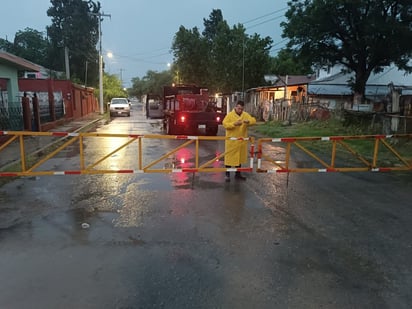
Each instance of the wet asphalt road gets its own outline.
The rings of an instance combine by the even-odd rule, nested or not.
[[[384,174],[352,173],[275,175],[271,174],[251,174],[246,182],[225,183],[220,173],[190,174],[142,174],[75,176],[49,176],[33,178],[21,178],[0,187],[0,308],[412,308],[411,220],[412,176],[407,174]],[[106,126],[98,128],[98,132],[161,132],[157,119],[146,121],[136,106],[132,117],[115,119]],[[77,160],[74,149],[47,163],[62,170]],[[145,148],[148,153],[164,151],[161,144],[154,142]],[[116,154],[108,161],[109,166],[122,166],[124,159]],[[98,153],[105,145],[91,142],[86,146]],[[202,154],[217,150],[212,147],[201,150]]]

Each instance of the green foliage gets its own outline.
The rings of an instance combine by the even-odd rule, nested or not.
[[[271,58],[271,73],[278,75],[305,75],[313,73],[311,66],[311,62],[307,61],[305,62],[303,58],[297,56],[293,50],[285,48],[279,51],[276,57]]]
[[[105,73],[103,77],[103,88],[104,92],[103,94],[104,102],[109,102],[112,98],[117,97],[128,97],[128,93],[124,90],[123,91],[122,83],[118,76],[114,74],[107,74]],[[96,97],[99,97],[98,88],[96,91]]]
[[[173,82],[173,77],[171,71],[164,71],[159,73],[154,71],[149,70],[146,74],[142,79],[138,78],[132,78],[132,87],[129,91],[129,95],[132,96],[141,97],[142,95],[150,93],[155,94],[162,94],[163,90],[163,86],[167,85],[171,85]]]
[[[3,50],[10,53],[13,53],[13,44],[7,40],[5,39],[0,38],[0,50]]]
[[[269,56],[269,50],[272,43],[272,39],[268,37],[262,39],[258,34],[254,34],[248,38],[245,42],[245,73],[244,71],[245,78],[245,82],[244,89],[246,89],[258,86],[265,84],[264,76],[268,71],[269,66],[270,68],[271,59]]]
[[[331,118],[327,120],[314,120],[303,122],[293,123],[293,125],[284,125],[282,121],[270,121],[262,123],[252,128],[257,132],[272,137],[302,137],[325,136],[338,136],[347,135],[351,136],[356,135],[381,134],[383,129],[381,125],[374,121],[372,117],[363,116],[364,113],[360,113],[358,118],[348,123],[347,115],[345,119]]]
[[[37,64],[45,66],[47,65],[47,54],[48,42],[43,33],[39,31],[35,30],[31,28],[25,28],[24,31],[20,30],[16,33],[13,43],[0,39],[0,49],[3,49],[8,52]]]
[[[261,134],[271,137],[303,137],[326,136],[356,135],[363,134],[370,134],[377,133],[368,129],[371,123],[366,123],[361,126],[357,125],[348,126],[342,121],[338,119],[333,118],[321,121],[319,120],[314,120],[306,122],[295,123],[291,125],[284,126],[282,121],[271,121],[260,124],[251,128]]]
[[[0,48],[6,51],[55,71],[65,72],[65,66],[64,49],[68,46],[71,78],[74,82],[96,87],[98,83],[98,52],[95,47],[98,41],[98,17],[94,14],[99,13],[100,7],[100,3],[89,0],[85,1],[79,0],[50,0],[52,6],[48,9],[47,13],[52,19],[52,25],[47,27],[47,38],[44,33],[31,28],[25,28],[24,31],[18,31],[15,36],[13,43],[0,38]]]
[[[411,70],[408,62],[412,54],[412,1],[404,1],[336,0],[325,1],[321,0],[293,0],[288,3],[289,9],[286,14],[287,22],[282,22],[283,36],[290,39],[288,47],[294,49],[304,62],[309,61],[320,67],[341,64],[347,72],[355,72],[355,79],[350,83],[355,93],[364,96],[366,82],[372,72],[380,72],[386,66],[393,64],[397,65],[400,69]]]
[[[175,58],[174,68],[176,71],[176,75],[177,83],[195,84],[204,85],[208,74],[206,63],[207,63],[208,55],[207,45],[205,41],[202,41],[199,31],[196,27],[191,30],[187,30],[182,25],[176,35],[172,47]]]
[[[98,41],[98,16],[92,15],[100,12],[100,3],[89,0],[88,1],[78,0],[50,0],[52,6],[48,9],[47,14],[52,20],[52,25],[47,27],[47,33],[50,41],[48,62],[50,68],[61,71],[65,71],[64,50],[65,47],[69,48],[70,72],[73,79],[84,80],[86,75],[86,63],[88,63],[88,84],[97,85],[98,78],[98,52],[95,47]]]
[[[202,33],[203,37],[210,43],[214,43],[215,39],[219,34],[219,27],[229,28],[223,18],[223,15],[221,10],[212,10],[211,14],[209,15],[209,19],[203,19],[204,29]]]
[[[257,34],[250,36],[246,35],[243,25],[236,25],[231,29],[223,18],[221,10],[216,9],[211,12],[209,19],[204,19],[204,30],[201,35],[197,27],[190,30],[181,25],[173,40],[172,49],[175,60],[174,70],[177,82],[182,83],[192,83],[208,87],[211,91],[228,93],[242,90],[260,85],[264,82],[263,78],[270,63],[269,49],[272,42],[270,37],[262,38]]]

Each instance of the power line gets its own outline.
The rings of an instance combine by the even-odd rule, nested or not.
[[[137,62],[141,62],[155,64],[162,64],[165,62],[159,62],[147,61],[147,59],[150,59],[160,57],[167,55],[170,55],[170,51],[166,53],[157,54],[153,55],[149,55],[145,57],[137,57],[129,55],[124,55],[115,53],[114,56],[116,58],[123,58],[131,60]],[[163,49],[158,49],[161,50],[165,50]],[[143,54],[145,53],[140,53]],[[137,55],[139,54],[134,54]]]
[[[121,58],[125,58],[130,60],[134,62],[152,64],[157,65],[161,65],[165,62],[160,62],[150,61],[149,59],[160,57],[167,55],[171,55],[170,48],[161,48],[153,50],[136,53],[129,55],[120,55],[116,54],[117,57]],[[279,15],[268,19],[264,19],[289,9],[286,7],[283,8],[279,9],[246,21],[241,24],[245,24],[243,25],[249,24],[249,26],[244,29],[250,29],[273,21],[284,17],[284,15]],[[273,47],[286,41],[285,39],[275,44],[270,47],[271,52],[274,51]],[[157,54],[156,52],[166,51],[164,50],[168,50],[168,52]],[[280,48],[275,50],[280,50]]]
[[[285,10],[288,8],[283,8],[278,10],[277,10],[263,15],[252,19],[244,22],[241,24],[246,24],[257,20],[280,12]]]
[[[274,48],[274,47],[283,43],[289,39],[286,39],[288,38],[284,39],[276,43],[271,45],[270,48],[270,53],[273,54],[276,52],[277,52],[283,49],[283,47],[279,47],[275,49]]]
[[[165,48],[161,48],[153,50],[140,52],[141,53],[135,53],[131,55],[122,55],[116,54],[117,57],[121,58],[125,58],[129,59],[133,61],[140,62],[155,64],[161,64],[163,63],[149,61],[146,59],[149,59],[163,56],[168,55],[170,55],[170,48],[166,47]],[[285,8],[279,9],[257,17],[246,21],[242,24],[247,24],[278,13],[286,10],[287,8],[286,6]],[[274,17],[249,26],[249,27],[245,28],[248,29],[259,26],[261,25],[283,17],[285,15],[280,15]],[[155,52],[167,50],[168,49],[168,52],[159,54],[151,55]],[[142,55],[147,55],[149,56],[141,57],[137,57],[136,59],[136,56],[144,56]]]
[[[284,42],[288,40],[287,38],[284,39],[276,43],[271,45],[270,48],[271,49],[276,46],[279,45]]]
[[[285,17],[282,15],[275,17],[261,22],[248,27],[246,29],[254,28],[254,27],[267,23],[280,18]]]

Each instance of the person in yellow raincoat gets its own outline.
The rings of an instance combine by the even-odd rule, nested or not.
[[[226,115],[222,123],[226,131],[226,137],[244,138],[248,137],[248,126],[256,124],[256,119],[248,113],[244,111],[244,102],[239,100],[233,110]],[[247,149],[248,141],[234,140],[227,139],[225,142],[225,154],[224,163],[226,168],[235,167],[241,167],[241,164],[247,163]],[[235,179],[246,180],[246,178],[238,171],[236,170]],[[230,183],[230,173],[226,170],[225,181]]]

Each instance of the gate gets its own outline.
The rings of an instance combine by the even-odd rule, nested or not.
[[[0,147],[0,152],[13,143],[19,143],[19,155],[18,164],[14,164],[5,171],[0,172],[0,176],[25,176],[58,175],[98,174],[121,173],[140,173],[213,172],[236,171],[251,172],[253,168],[253,157],[252,153],[249,167],[233,168],[226,168],[223,163],[223,158],[228,153],[224,151],[224,141],[228,139],[250,144],[251,154],[254,150],[252,138],[230,138],[215,136],[151,135],[88,133],[48,132],[0,131],[0,135],[9,135],[9,140]],[[44,166],[52,159],[65,151],[70,151],[69,147],[75,148],[74,152],[79,155],[78,166],[74,169],[59,171],[55,171]],[[25,145],[25,138],[60,138],[59,142],[53,141],[43,153],[48,153],[39,157],[27,153]],[[200,143],[220,143],[220,153],[205,154],[206,159],[201,159],[200,152]],[[149,157],[144,150],[151,144],[159,145],[161,141],[165,142],[161,151],[156,159],[151,152]],[[183,149],[190,153],[183,162],[178,162],[175,157]],[[119,160],[118,156],[123,156],[127,152],[135,160]],[[89,141],[87,150],[85,146],[85,140]],[[101,155],[105,150],[106,154]]]
[[[365,172],[412,171],[412,134],[400,134],[398,135],[374,135],[352,136],[310,137],[274,138],[263,138],[258,140],[257,144],[258,150],[258,155],[257,172],[282,173],[287,173],[298,172],[302,173],[313,172]]]
[[[278,138],[258,138],[255,152],[255,138],[228,138],[221,136],[206,136],[114,134],[104,133],[33,132],[23,131],[0,131],[0,136],[7,136],[8,140],[0,146],[0,153],[14,143],[18,143],[19,154],[18,163],[12,165],[6,170],[0,171],[0,177],[13,176],[68,175],[122,173],[192,173],[236,171],[266,173],[302,173],[325,172],[367,172],[412,171],[412,134],[380,135]],[[223,160],[225,154],[224,143],[226,139],[236,140],[240,143],[247,143],[249,148],[249,166],[240,168],[225,168]],[[65,151],[79,156],[79,161],[74,169],[57,171],[53,168],[47,167],[47,163]],[[25,141],[28,138],[52,138],[52,141],[40,155],[28,154]],[[158,147],[157,151],[151,151],[149,147]],[[205,149],[213,149],[213,153],[208,153]],[[201,154],[200,145],[205,146]]]

